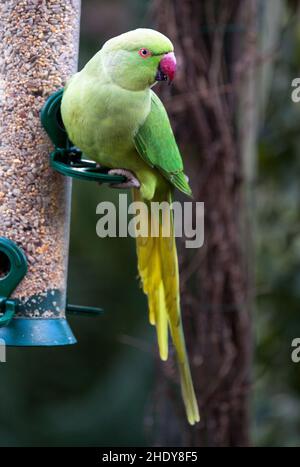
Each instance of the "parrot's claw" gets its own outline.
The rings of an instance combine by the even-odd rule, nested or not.
[[[121,183],[113,184],[115,183],[113,183],[109,185],[113,188],[118,188],[122,189],[129,188],[140,188],[140,183],[138,179],[136,177],[131,171],[124,169],[112,169],[108,171],[109,176],[110,175],[121,175],[125,177],[126,177],[126,181]]]

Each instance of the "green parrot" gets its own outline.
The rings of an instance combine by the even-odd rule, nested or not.
[[[183,163],[172,131],[167,113],[160,99],[151,89],[158,81],[173,81],[176,69],[176,60],[172,43],[166,36],[154,30],[148,29],[138,29],[118,36],[107,41],[99,52],[91,59],[81,71],[72,76],[65,88],[62,100],[61,111],[63,121],[70,140],[89,157],[98,163],[111,169],[108,173],[126,175],[126,182],[114,186],[121,188],[132,187],[134,200],[146,203],[167,201],[171,203],[173,191],[175,187],[191,197],[191,190],[183,170]],[[159,220],[160,225],[158,237],[136,237],[138,268],[144,291],[148,297],[150,323],[156,326],[160,356],[163,361],[168,359],[168,333],[170,332],[176,351],[179,368],[182,394],[189,423],[193,425],[199,421],[199,412],[192,381],[182,326],[180,307],[178,263],[173,227],[170,237],[162,235],[163,216]]]

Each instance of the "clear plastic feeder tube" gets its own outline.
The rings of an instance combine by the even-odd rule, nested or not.
[[[80,16],[80,0],[0,0],[0,235],[13,241],[24,250],[28,261],[28,270],[27,275],[12,295],[19,303],[17,318],[41,319],[65,318],[67,269],[69,238],[71,180],[56,173],[49,167],[49,156],[52,146],[40,122],[40,111],[48,96],[65,85],[66,79],[77,70],[78,45]]]

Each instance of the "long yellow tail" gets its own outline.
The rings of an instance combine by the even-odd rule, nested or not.
[[[200,420],[197,402],[193,386],[186,348],[181,318],[180,307],[178,261],[172,222],[168,213],[171,226],[170,236],[163,236],[164,215],[159,215],[157,236],[138,237],[136,240],[137,245],[138,267],[139,272],[142,282],[143,290],[148,297],[149,311],[149,319],[151,324],[156,326],[160,356],[162,360],[167,360],[168,356],[168,328],[170,332],[176,350],[178,363],[180,372],[181,390],[188,420],[191,425],[193,425]],[[140,194],[138,190],[134,190],[134,201],[142,201]],[[171,202],[171,193],[167,193],[164,197],[164,201]],[[153,224],[153,221],[150,217],[150,204],[149,207],[149,218],[147,219],[150,230],[151,220]],[[152,201],[162,201],[161,196],[157,199]]]

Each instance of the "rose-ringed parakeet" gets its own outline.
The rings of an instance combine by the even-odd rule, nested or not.
[[[191,190],[183,171],[183,165],[165,108],[159,98],[151,89],[157,81],[173,80],[176,68],[176,61],[171,41],[161,33],[150,29],[138,29],[121,35],[106,42],[100,51],[88,62],[84,68],[70,79],[64,91],[61,108],[62,118],[70,140],[89,157],[104,166],[111,168],[110,173],[126,175],[127,180],[123,186],[133,187],[134,199],[148,204],[152,201],[172,201],[172,193],[175,187],[187,195],[191,195]],[[188,361],[181,319],[179,289],[178,264],[174,233],[166,237],[162,235],[162,225],[160,225],[158,237],[137,237],[138,268],[144,291],[148,297],[150,323],[156,326],[160,356],[163,361],[168,359],[168,332],[170,332],[176,351],[179,366],[182,394],[189,423],[193,424],[199,421],[199,414]],[[159,222],[163,222],[163,216]]]

